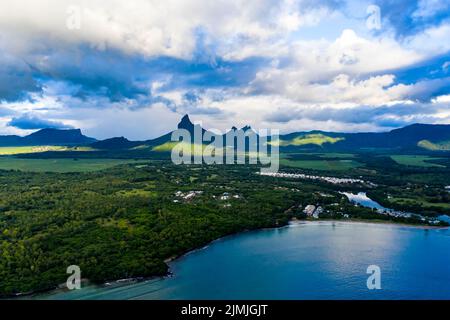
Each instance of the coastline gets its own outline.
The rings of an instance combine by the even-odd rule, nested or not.
[[[257,232],[267,230],[273,230],[285,228],[296,224],[301,225],[327,223],[356,224],[382,225],[386,226],[401,227],[416,229],[431,230],[446,229],[450,228],[449,226],[437,226],[410,224],[384,220],[350,219],[343,220],[325,219],[297,219],[295,217],[289,220],[285,224],[272,227],[265,227],[253,229],[247,229],[233,233],[227,234],[220,237],[209,242],[205,245],[190,249],[177,255],[174,255],[164,260],[168,267],[168,271],[165,275],[157,276],[127,278],[112,280],[99,284],[90,283],[89,279],[82,279],[81,281],[88,286],[103,287],[107,287],[116,285],[117,287],[124,286],[124,287],[132,283],[136,283],[149,281],[157,279],[163,279],[173,276],[173,273],[171,272],[170,263],[183,258],[191,254],[205,249],[217,242],[225,240],[230,237],[238,236],[250,232]],[[15,295],[3,298],[0,298],[0,300],[17,299],[40,300],[45,300],[44,297],[68,291],[65,287],[65,283],[58,285],[51,289],[46,290],[42,290],[24,293],[19,293]]]
[[[317,220],[296,220],[298,221],[302,221],[315,222],[313,221],[321,222],[319,221],[326,222],[330,222],[353,223],[361,223],[365,224],[384,225],[401,226],[420,229],[443,229],[450,228],[450,226],[437,226],[417,224],[411,224],[403,222],[397,222],[386,220],[370,219],[372,220],[362,219],[347,219],[343,220],[343,219],[338,220],[328,219],[319,219]]]

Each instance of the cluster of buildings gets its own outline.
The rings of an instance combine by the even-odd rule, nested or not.
[[[173,195],[177,198],[173,200],[174,203],[187,202],[191,201],[192,200],[199,195],[203,194],[203,191],[190,191],[186,192],[178,191]],[[240,199],[241,197],[240,195],[236,194],[231,194],[227,192],[224,192],[224,193],[218,196],[213,195],[212,198],[224,201],[232,199]],[[232,206],[228,204],[227,204],[224,206]]]
[[[307,216],[307,217],[311,217],[315,219],[319,219],[320,215],[323,211],[323,208],[320,206],[317,207],[313,205],[307,205],[303,211]]]
[[[224,200],[222,201],[228,200],[233,198],[235,199],[239,199],[240,197],[240,196],[236,194],[237,195],[233,195],[227,192],[224,192],[220,197],[219,195],[219,200]],[[213,196],[213,198],[218,198],[215,196]]]
[[[275,173],[271,172],[261,172],[260,175],[275,177],[286,178],[298,179],[302,179],[319,180],[334,184],[356,184],[354,183],[363,184],[367,184],[373,186],[377,186],[370,182],[365,181],[361,179],[347,178],[343,178],[331,177],[323,176],[309,175],[298,173],[285,173],[279,172]]]
[[[378,209],[377,212],[381,214],[386,215],[393,217],[397,217],[411,218],[413,215],[414,214],[410,213],[398,211],[386,209],[385,210],[381,209]],[[418,216],[422,217],[421,216],[417,214],[414,215]]]
[[[180,199],[176,199],[172,201],[175,203],[177,203],[181,201],[179,200],[190,201],[196,197],[198,195],[199,195],[203,193],[203,191],[190,191],[186,193],[184,193],[181,191],[177,191],[175,194],[175,196]]]
[[[426,222],[430,224],[439,224],[440,220],[439,219],[431,218],[427,218],[419,214],[406,212],[399,211],[393,210],[388,210],[390,209],[385,210],[379,209],[380,210],[376,210],[381,214],[386,215],[393,217],[400,218],[398,217],[409,218],[415,217],[413,218],[420,219],[422,222]]]

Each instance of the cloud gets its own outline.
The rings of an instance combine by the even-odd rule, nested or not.
[[[17,0],[0,12],[0,28],[15,33],[22,33],[26,40],[43,37],[54,40],[56,44],[69,45],[79,43],[83,43],[100,50],[117,49],[131,55],[136,54],[148,57],[167,56],[183,59],[191,59],[196,47],[196,31],[201,27],[207,35],[211,35],[213,41],[222,48],[239,48],[229,44],[234,41],[241,46],[278,37],[282,37],[306,24],[313,24],[324,15],[322,10],[334,10],[341,1],[279,0],[220,0],[212,2],[193,0],[168,0],[163,2],[144,0],[136,0],[131,3],[117,0],[111,0],[106,7],[104,1],[60,0],[33,1]],[[67,21],[79,21],[79,28],[67,28]],[[20,31],[15,27],[21,25]]]
[[[399,84],[390,88],[389,88],[388,92],[393,96],[398,98],[407,99],[424,102],[429,101],[434,97],[445,94],[450,92],[450,77],[445,77],[447,78],[430,79],[419,81],[415,83],[407,85],[403,84]]]
[[[3,51],[0,45],[0,101],[14,101],[23,99],[27,97],[28,93],[33,92],[39,92],[41,89],[41,85],[33,78],[33,70],[23,61]]]
[[[413,12],[412,17],[414,19],[424,19],[429,18],[434,16],[438,13],[445,13],[450,7],[450,3],[446,2],[447,1],[433,0],[419,0],[417,5],[417,9]]]
[[[405,46],[421,54],[428,56],[435,56],[444,54],[448,54],[450,50],[450,44],[448,40],[450,36],[450,16],[448,20],[440,24],[431,26],[412,36],[405,38]]]
[[[61,122],[57,121],[42,119],[36,116],[28,114],[25,114],[18,117],[14,117],[8,122],[8,126],[10,126],[25,130],[41,129],[45,128],[64,129],[72,128],[72,127]]]
[[[398,38],[403,38],[412,36],[421,32],[429,28],[435,27],[450,18],[450,5],[448,1],[430,0],[420,0],[416,1],[404,0],[398,0],[394,1],[388,0],[379,0],[374,3],[380,6],[381,10],[383,25],[389,25],[393,30]]]
[[[250,124],[254,127],[280,126],[281,130],[291,130],[319,128],[359,130],[375,130],[412,121],[448,122],[448,105],[436,98],[450,94],[450,81],[448,72],[450,25],[448,5],[445,1],[374,1],[381,7],[382,29],[375,32],[367,29],[365,23],[367,3],[351,0],[218,0],[213,2],[197,0],[169,1],[138,0],[130,2],[111,0],[107,5],[101,0],[40,0],[31,2],[19,0],[0,6],[0,107],[0,128],[5,132],[43,125],[80,127],[95,136],[104,137],[114,134],[140,139],[166,132],[186,112],[213,127],[222,129]],[[80,12],[80,28],[69,29],[66,22]],[[144,122],[152,117],[152,129]],[[121,123],[121,118],[137,124]]]
[[[342,108],[338,108],[326,106],[301,106],[279,109],[267,115],[264,120],[275,123],[287,123],[293,121],[304,119],[323,122],[331,121],[349,124],[360,124],[369,123],[376,127],[381,128],[386,127],[393,128],[419,122],[424,123],[438,123],[443,121],[450,122],[450,115],[443,116],[448,110],[448,104],[444,98],[426,103],[402,102],[389,105],[373,106],[363,106]]]
[[[395,77],[389,72],[416,63],[423,57],[411,50],[404,49],[392,39],[387,38],[373,41],[360,37],[352,30],[344,30],[340,36],[334,42],[324,41],[302,41],[293,44],[293,49],[287,64],[277,64],[264,68],[257,73],[255,78],[248,87],[248,92],[254,94],[277,94],[285,96],[300,102],[323,102],[327,101],[333,103],[338,101],[368,104],[385,103],[391,99],[383,89],[394,84]]]
[[[445,61],[442,66],[442,70],[446,73],[447,73],[450,67],[450,61]]]

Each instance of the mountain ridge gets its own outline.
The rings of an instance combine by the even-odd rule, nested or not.
[[[403,127],[384,132],[361,132],[353,133],[324,131],[320,130],[300,131],[279,135],[279,143],[280,149],[285,151],[306,150],[335,151],[345,151],[375,149],[416,150],[441,151],[450,151],[450,148],[446,149],[450,140],[450,124],[426,124],[416,123]],[[143,146],[151,149],[171,141],[172,131],[156,138],[142,141],[131,141],[124,137],[115,137],[102,140],[98,140],[83,135],[80,129],[48,129],[40,130],[23,137],[12,135],[0,136],[0,146],[60,145],[86,145],[99,150],[125,150]],[[187,130],[193,139],[195,128],[201,129],[202,134],[208,131],[198,124],[194,124],[186,113],[181,119],[176,128]],[[256,133],[251,126],[247,125],[238,130],[234,125],[227,133],[239,130],[245,132],[251,131]],[[219,135],[212,133],[212,137],[222,137],[225,144],[225,135]]]
[[[5,147],[27,146],[40,145],[83,145],[91,143],[98,141],[94,138],[88,137],[82,134],[81,129],[61,129],[45,128],[22,137],[15,135],[0,136],[0,146]]]

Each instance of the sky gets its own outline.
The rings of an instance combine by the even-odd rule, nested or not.
[[[43,128],[81,128],[84,134],[100,139],[121,136],[134,140],[150,139],[173,130],[183,114],[189,114],[192,120],[206,128],[224,131],[228,128],[249,125],[257,129],[278,129],[283,133],[316,129],[342,132],[385,131],[415,123],[450,124],[450,0],[375,0],[371,1],[331,0],[107,0],[16,0],[0,2],[0,134],[24,135]]]

